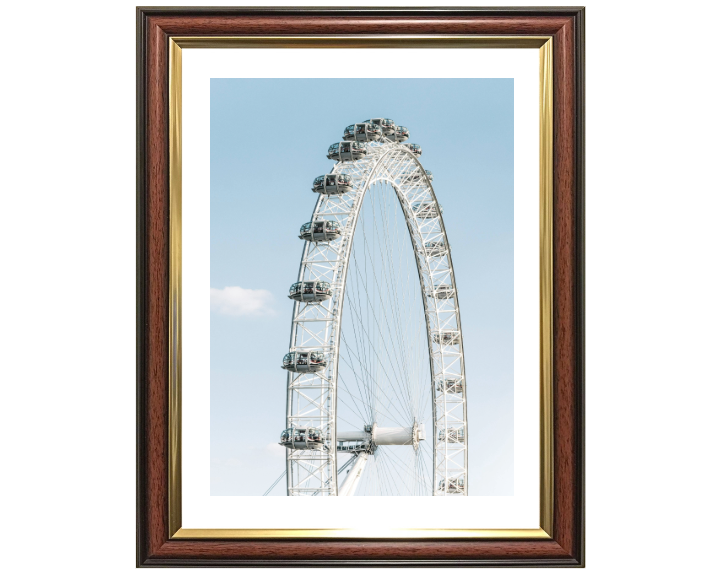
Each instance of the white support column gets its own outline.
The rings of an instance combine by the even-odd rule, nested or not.
[[[355,462],[348,473],[346,478],[341,487],[338,493],[338,496],[353,496],[359,484],[362,473],[367,463],[369,456],[369,452],[360,452],[357,457]]]

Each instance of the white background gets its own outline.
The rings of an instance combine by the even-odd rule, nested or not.
[[[382,529],[431,528],[539,528],[539,324],[538,295],[539,283],[538,240],[539,236],[538,169],[538,50],[455,49],[451,61],[447,61],[446,50],[417,50],[420,54],[400,71],[384,64],[397,55],[397,50],[362,50],[363,69],[356,77],[424,77],[430,69],[434,77],[448,78],[477,77],[514,77],[514,285],[514,481],[513,496],[477,496],[469,499],[416,497],[324,499],[211,496],[210,443],[210,310],[207,304],[210,279],[210,78],[245,77],[346,77],[345,69],[329,70],[326,62],[350,57],[347,50],[224,50],[184,49],[183,62],[183,246],[190,248],[183,253],[183,336],[182,527],[187,528],[345,528]]]
[[[3,59],[2,200],[1,358],[3,463],[2,486],[3,569],[8,573],[127,574],[133,572],[135,539],[134,460],[134,310],[135,14],[132,2],[15,5],[4,12],[6,27]],[[668,12],[655,3],[594,1],[588,9],[587,348],[587,570],[593,573],[712,573],[717,538],[718,336],[718,144],[716,6],[697,3]]]

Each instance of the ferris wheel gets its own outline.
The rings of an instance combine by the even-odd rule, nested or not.
[[[343,140],[329,147],[327,158],[337,162],[331,171],[315,178],[311,189],[319,195],[311,219],[299,229],[304,245],[297,282],[291,285],[289,297],[294,300],[289,349],[281,366],[287,370],[286,426],[279,443],[286,447],[287,495],[295,496],[408,495],[460,496],[468,494],[468,443],[466,386],[460,313],[450,248],[442,216],[432,185],[432,175],[420,162],[421,147],[407,142],[409,131],[386,118],[372,118],[345,128]]]

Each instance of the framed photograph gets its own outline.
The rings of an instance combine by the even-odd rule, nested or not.
[[[583,8],[137,8],[138,121],[137,566],[584,566],[583,414],[584,16]]]

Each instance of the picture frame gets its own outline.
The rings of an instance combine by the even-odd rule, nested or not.
[[[142,8],[137,11],[137,566],[584,566],[584,8]],[[382,536],[332,530],[190,530],[183,528],[181,505],[181,324],[180,320],[181,272],[181,96],[182,50],[189,48],[287,47],[301,45],[321,47],[421,47],[430,44],[434,47],[538,48],[540,52],[540,112],[541,288],[540,299],[541,331],[540,530],[456,530],[410,531]]]

